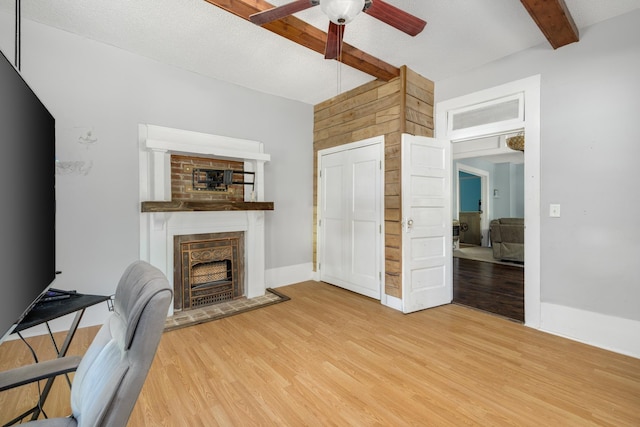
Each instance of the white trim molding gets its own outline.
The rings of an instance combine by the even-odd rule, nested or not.
[[[266,285],[270,288],[276,288],[302,282],[312,280],[314,280],[313,263],[311,262],[306,263],[277,268],[267,269],[265,273]]]
[[[640,321],[627,319],[550,303],[541,303],[542,320],[540,330],[559,336],[640,359]]]
[[[383,294],[382,297],[381,301],[382,305],[384,305],[388,307],[396,310],[402,312],[403,308],[403,303],[401,298],[398,298],[387,294]]]
[[[448,135],[448,112],[469,106],[479,105],[485,102],[512,95],[524,94],[524,130],[527,148],[524,153],[525,175],[525,317],[525,325],[536,329],[540,328],[541,320],[540,306],[541,302],[541,269],[540,254],[541,248],[540,239],[541,221],[540,188],[540,94],[541,75],[536,75],[526,78],[436,103],[436,137],[452,140],[452,135]],[[477,127],[478,134],[465,134],[465,139],[482,138],[497,133],[523,130],[522,121],[518,120],[498,128],[490,128]]]

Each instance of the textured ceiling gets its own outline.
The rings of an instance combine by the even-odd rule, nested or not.
[[[202,0],[21,0],[23,17],[201,74],[257,90],[310,104],[316,104],[373,79],[368,75],[333,61],[324,60],[323,56],[252,24]],[[346,29],[344,41],[395,66],[405,65],[429,79],[437,81],[541,43],[551,49],[540,31],[518,0],[385,0],[390,3],[427,21],[426,29],[414,39],[365,14],[360,14]],[[579,29],[640,7],[639,0],[565,0]],[[319,7],[296,14],[299,18],[326,31],[328,22]],[[15,0],[0,0],[0,9],[12,12]],[[271,0],[274,5],[284,4],[289,0]]]

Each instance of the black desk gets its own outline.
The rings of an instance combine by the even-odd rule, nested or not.
[[[68,298],[52,301],[43,302],[36,304],[16,327],[12,333],[17,333],[24,330],[44,323],[47,327],[51,339],[56,351],[58,358],[64,357],[75,334],[85,311],[89,307],[105,301],[111,300],[109,296],[95,295],[89,295],[74,293]],[[74,318],[61,347],[59,349],[48,323],[48,322],[55,319],[72,313],[76,313]],[[55,377],[48,379],[42,391],[38,405],[24,413],[4,426],[12,425],[21,420],[30,414],[32,414],[31,420],[36,420],[40,414],[40,408],[44,405],[54,381]],[[67,381],[71,384],[67,377]]]
[[[71,294],[69,298],[39,303],[35,305],[17,326],[14,330],[15,333],[69,314],[76,312],[81,316],[86,308],[104,301],[111,298],[107,296],[97,295],[89,295],[76,293]]]

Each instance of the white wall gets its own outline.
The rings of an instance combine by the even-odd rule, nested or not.
[[[524,205],[525,196],[524,169],[524,164],[509,164],[511,174],[510,181],[510,188],[511,192],[510,197],[510,216],[515,217],[524,217],[525,208]]]
[[[88,174],[57,175],[57,266],[63,273],[56,282],[56,287],[90,293],[109,294],[113,292],[121,273],[139,255],[138,123],[146,123],[265,142],[265,152],[272,154],[272,161],[265,166],[266,199],[275,202],[275,211],[266,213],[266,269],[276,269],[308,265],[310,274],[312,239],[312,168],[313,106],[257,92],[208,78],[30,21],[24,21],[22,27],[22,75],[56,118],[57,158],[62,161],[80,160],[92,166]],[[0,12],[0,48],[10,60],[14,59],[13,17]],[[90,309],[83,324],[100,324],[107,312],[103,306]],[[97,142],[91,145],[79,144],[76,139],[90,128]]]
[[[640,9],[583,30],[580,42],[553,51],[546,43],[455,77],[435,82],[436,102],[442,101],[537,74],[541,74],[541,301],[548,304],[633,321],[636,342],[640,342],[637,325],[640,320],[640,285],[635,267],[640,257],[640,228],[633,219],[640,210],[640,192],[637,188],[637,163],[640,156],[640,127],[636,124],[640,105]],[[549,218],[549,203],[561,203],[561,218]]]
[[[524,217],[524,165],[511,163],[496,163],[494,169],[493,181],[490,194],[493,198],[492,200],[493,206],[492,219],[507,217]],[[498,190],[498,197],[493,197],[493,190]]]

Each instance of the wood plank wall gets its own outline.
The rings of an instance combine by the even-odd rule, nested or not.
[[[349,91],[316,105],[314,111],[314,224],[317,224],[317,151],[359,141],[367,138],[385,135],[385,294],[401,299],[401,219],[400,150],[402,133],[432,137],[434,128],[433,113],[434,83],[403,66],[399,77],[387,82],[376,80]],[[314,269],[317,266],[317,227],[314,227],[313,250]]]

